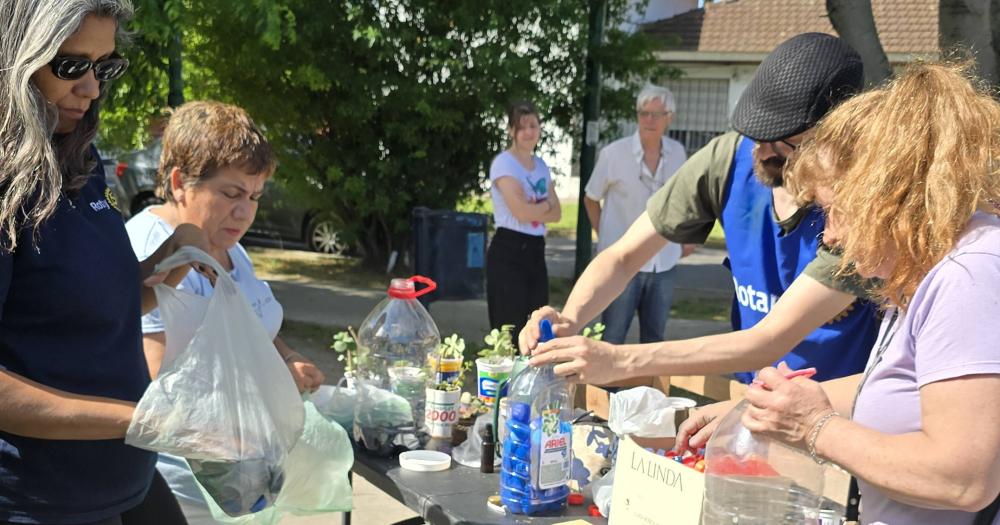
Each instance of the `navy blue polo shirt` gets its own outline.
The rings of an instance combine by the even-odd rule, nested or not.
[[[140,269],[118,211],[104,181],[103,169],[99,160],[90,179],[76,196],[62,198],[55,214],[41,227],[39,241],[33,245],[30,230],[22,234],[14,253],[0,253],[0,367],[49,387],[69,392],[137,402],[151,381],[142,350],[140,326]],[[123,439],[83,441],[32,439],[0,432],[0,522],[71,524],[98,521],[118,514],[142,502],[152,478],[156,454],[125,445]]]

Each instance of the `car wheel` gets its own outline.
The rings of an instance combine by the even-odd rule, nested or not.
[[[133,216],[141,212],[147,207],[162,204],[164,201],[152,194],[145,194],[135,198],[131,207],[131,213]]]
[[[318,252],[339,255],[345,254],[348,250],[349,246],[344,240],[343,234],[337,227],[336,223],[332,219],[320,217],[315,217],[310,222],[306,230],[306,242],[310,250]]]

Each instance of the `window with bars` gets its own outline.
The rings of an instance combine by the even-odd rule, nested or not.
[[[667,135],[682,143],[689,156],[695,152],[716,136],[729,130],[728,109],[729,80],[725,79],[702,79],[683,78],[667,80],[662,83],[674,93],[677,111]]]

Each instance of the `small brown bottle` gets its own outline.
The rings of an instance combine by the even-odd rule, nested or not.
[[[486,424],[485,428],[481,436],[481,456],[480,471],[483,473],[494,473],[495,443],[493,436],[493,428],[492,424]]]

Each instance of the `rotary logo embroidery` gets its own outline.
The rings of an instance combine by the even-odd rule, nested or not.
[[[118,205],[117,201],[110,188],[106,188],[104,193],[105,199],[110,206],[110,207],[114,209],[120,213],[121,211]]]

